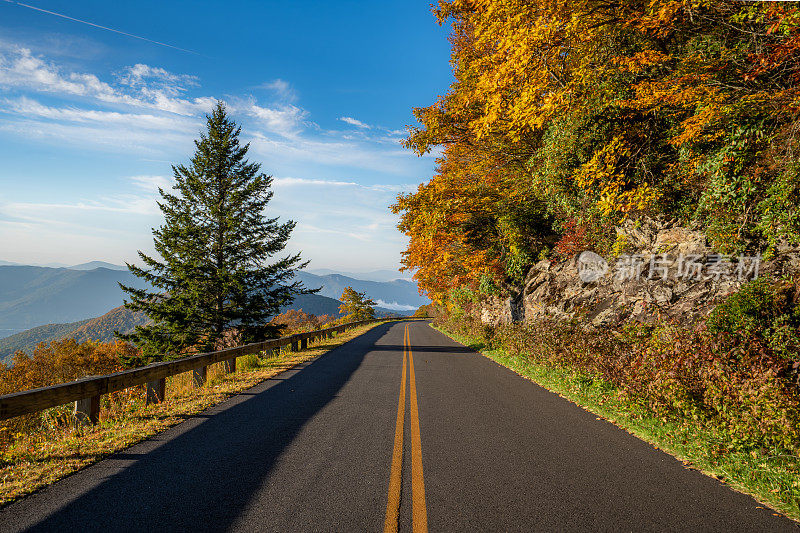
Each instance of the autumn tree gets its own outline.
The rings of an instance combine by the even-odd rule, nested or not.
[[[603,0],[454,0],[440,2],[434,12],[441,24],[450,23],[454,83],[432,106],[413,110],[420,126],[412,129],[405,145],[420,154],[441,148],[436,175],[414,193],[400,196],[393,208],[401,217],[399,228],[411,238],[402,261],[432,298],[440,303],[466,291],[474,296],[518,290],[527,272],[539,258],[563,259],[585,247],[609,253],[615,238],[614,227],[627,219],[664,216],[702,227],[719,252],[774,252],[781,241],[800,245],[800,165],[796,164],[800,135],[800,10],[795,3],[754,3],[702,0],[611,2]]]
[[[138,363],[178,357],[192,351],[208,351],[217,348],[223,341],[252,342],[275,335],[279,329],[268,321],[296,294],[308,291],[292,280],[294,272],[305,266],[297,253],[274,258],[283,251],[295,225],[293,221],[279,223],[277,218],[266,217],[265,210],[273,195],[271,188],[272,178],[260,172],[260,164],[245,159],[249,146],[240,144],[239,137],[241,130],[228,116],[224,104],[218,103],[207,119],[207,129],[195,143],[196,151],[189,164],[173,166],[175,182],[174,192],[158,189],[163,201],[158,203],[166,223],[153,231],[155,248],[160,259],[138,252],[145,267],[127,265],[131,272],[146,281],[156,289],[151,291],[122,286],[128,295],[127,309],[144,312],[153,322],[136,328],[133,333],[119,336],[135,343],[142,351],[142,358],[128,363]]]
[[[352,287],[348,286],[344,288],[340,301],[342,302],[339,308],[340,313],[353,320],[366,320],[374,318],[376,302],[366,296],[366,294],[355,291]]]
[[[328,315],[323,315],[319,316],[307,313],[300,309],[290,309],[273,318],[270,323],[281,327],[292,333],[316,330],[331,322],[335,322],[335,317]]]

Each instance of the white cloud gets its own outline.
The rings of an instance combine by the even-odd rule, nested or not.
[[[339,117],[338,120],[342,121],[348,124],[364,129],[371,129],[371,126],[363,122],[351,117],[343,116],[345,117]]]
[[[417,186],[412,184],[376,184],[366,185],[351,181],[344,181],[316,179],[289,177],[273,178],[273,185],[281,187],[302,186],[352,187],[354,187],[370,191],[392,193],[407,192],[415,190]]]
[[[90,96],[105,101],[118,101],[124,98],[108,84],[100,81],[95,75],[76,73],[62,74],[57,66],[33,55],[31,51],[25,48],[16,47],[8,50],[6,54],[0,54],[0,86],[30,88],[38,91],[60,93],[83,96]]]
[[[295,138],[300,132],[303,126],[304,121],[308,113],[304,110],[293,105],[282,105],[272,108],[262,107],[252,102],[246,111],[251,115],[256,118],[261,125],[268,131],[287,138]]]
[[[331,186],[335,187],[350,186],[358,186],[358,184],[354,182],[350,182],[330,180],[313,179],[303,178],[286,177],[284,178],[277,178],[273,179],[273,185],[283,187],[290,186]]]
[[[265,83],[255,88],[257,88],[272,91],[283,101],[292,102],[296,101],[297,97],[296,93],[289,83],[282,79],[278,78],[270,82]]]
[[[152,67],[145,64],[137,64],[125,68],[121,73],[117,74],[117,78],[121,84],[133,87],[138,87],[146,85],[154,80],[169,88],[173,93],[184,92],[187,86],[198,86],[198,79],[196,76],[181,74],[173,74],[160,67]]]
[[[84,97],[107,103],[153,108],[183,115],[191,115],[201,112],[208,112],[216,101],[214,98],[204,97],[189,99],[178,97],[195,78],[191,76],[174,75],[161,68],[155,68],[140,64],[128,68],[119,80],[130,92],[125,91],[100,80],[96,75],[76,72],[63,72],[62,68],[35,55],[27,48],[16,47],[0,53],[0,87],[28,89],[41,92]]]
[[[418,307],[400,304],[396,302],[389,303],[379,299],[375,300],[378,307],[384,308],[397,311],[410,311],[418,309]]]
[[[142,175],[140,176],[134,176],[130,178],[134,185],[139,188],[152,193],[156,193],[160,188],[169,191],[174,185],[173,179],[164,176],[156,175]]]
[[[254,131],[252,145],[253,153],[268,158],[277,158],[279,162],[294,161],[305,163],[315,163],[325,165],[350,166],[394,174],[400,174],[408,172],[416,157],[403,149],[388,149],[380,145],[359,140],[355,141],[333,138],[316,139],[305,136],[297,136],[293,138],[276,138],[266,135],[262,132]]]
[[[63,123],[22,119],[14,121],[0,120],[0,132],[4,132],[16,138],[26,138],[64,145],[80,149],[90,149],[100,151],[141,155],[145,154],[162,155],[166,152],[175,154],[184,153],[191,149],[192,134],[171,130],[161,130],[157,131],[149,129],[131,129],[114,124],[99,123],[95,124]]]
[[[37,118],[60,121],[84,123],[96,123],[121,126],[138,129],[171,130],[193,132],[199,129],[200,125],[199,121],[189,118],[139,113],[122,113],[114,111],[107,111],[84,109],[73,107],[60,108],[44,105],[33,99],[24,96],[14,99],[4,99],[0,105],[0,112],[4,112],[16,114],[31,118]]]

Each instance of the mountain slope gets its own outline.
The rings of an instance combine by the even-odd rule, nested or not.
[[[416,309],[421,305],[431,303],[428,299],[419,295],[416,283],[400,279],[387,282],[380,282],[361,280],[338,274],[317,275],[304,271],[296,273],[296,278],[304,283],[307,287],[312,288],[323,287],[318,294],[332,298],[339,298],[345,287],[349,286],[359,292],[364,292],[369,297],[375,300],[380,300],[379,305],[383,306],[397,304],[403,309],[408,310]]]
[[[87,271],[27,266],[0,266],[0,329],[25,329],[45,324],[75,322],[86,318],[99,316],[123,303],[124,292],[118,287],[118,282],[145,289],[146,284],[128,272],[99,268]]]
[[[105,342],[114,340],[114,330],[124,333],[132,332],[137,325],[143,325],[149,321],[145,315],[133,312],[121,306],[115,308],[99,317],[68,323],[43,325],[0,339],[0,361],[8,363],[15,352],[21,350],[31,354],[39,343],[68,338],[73,338],[80,343],[89,340]],[[289,309],[301,309],[309,314],[340,316],[338,309],[340,304],[338,300],[312,294],[310,295],[298,295],[291,304],[283,306],[280,310],[281,314]],[[387,314],[388,310],[377,310],[378,317]]]
[[[336,274],[359,280],[382,282],[386,282],[401,279],[410,280],[412,275],[407,272],[400,272],[396,270],[378,270],[363,272],[354,272],[340,271],[324,269],[308,269],[305,271],[320,276]]]
[[[0,339],[0,362],[9,362],[10,357],[17,351],[21,350],[30,354],[37,345],[41,342],[47,342],[68,337],[76,330],[85,324],[95,319],[87,319],[81,321],[63,324],[49,324],[40,326]]]
[[[117,282],[140,288],[146,288],[146,284],[128,272],[103,268],[83,270],[29,266],[0,266],[0,330],[7,329],[25,330],[45,324],[65,324],[100,316],[108,311],[123,304],[124,294]],[[323,287],[322,291],[310,298],[302,296],[291,307],[303,306],[306,312],[314,314],[338,314],[338,302],[319,300],[319,296],[337,300],[346,286],[350,286],[376,300],[380,306],[379,313],[411,311],[429,301],[418,295],[415,283],[402,280],[387,282],[364,281],[336,274],[320,276],[305,272],[301,272],[296,276],[310,288]]]
[[[122,265],[118,265],[102,261],[92,261],[80,264],[67,267],[72,270],[92,270],[98,268],[106,268],[110,270],[123,271],[127,271],[127,267]]]

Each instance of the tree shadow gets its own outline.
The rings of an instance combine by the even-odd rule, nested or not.
[[[393,324],[384,324],[366,332],[359,342],[373,345],[368,349],[341,346],[312,362],[290,377],[267,381],[201,414],[153,439],[124,450],[48,489],[55,492],[73,490],[76,494],[48,494],[48,498],[65,499],[63,506],[45,516],[29,516],[25,521],[29,531],[75,530],[86,531],[176,530],[181,531],[226,530],[236,521],[267,477],[281,454],[291,443],[305,424],[331,401],[361,364],[365,355]],[[4,509],[5,513],[28,512],[24,500]],[[44,503],[40,500],[31,506],[36,507]],[[184,424],[195,424],[188,431]]]

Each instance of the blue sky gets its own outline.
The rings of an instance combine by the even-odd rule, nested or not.
[[[447,28],[438,27],[427,2],[265,2],[138,1],[134,2],[30,0],[26,5],[123,32],[129,36],[0,0],[0,260],[28,263],[78,263],[90,260],[133,261],[138,249],[152,253],[151,228],[161,223],[156,203],[158,186],[170,186],[171,164],[186,162],[194,149],[192,142],[204,126],[203,116],[217,98],[225,101],[251,147],[250,159],[263,163],[263,170],[275,178],[271,215],[298,222],[290,247],[312,261],[311,268],[359,270],[397,267],[406,239],[395,229],[396,217],[387,209],[399,192],[411,191],[433,174],[434,156],[419,158],[399,145],[406,125],[413,124],[412,107],[430,105],[451,82]]]

